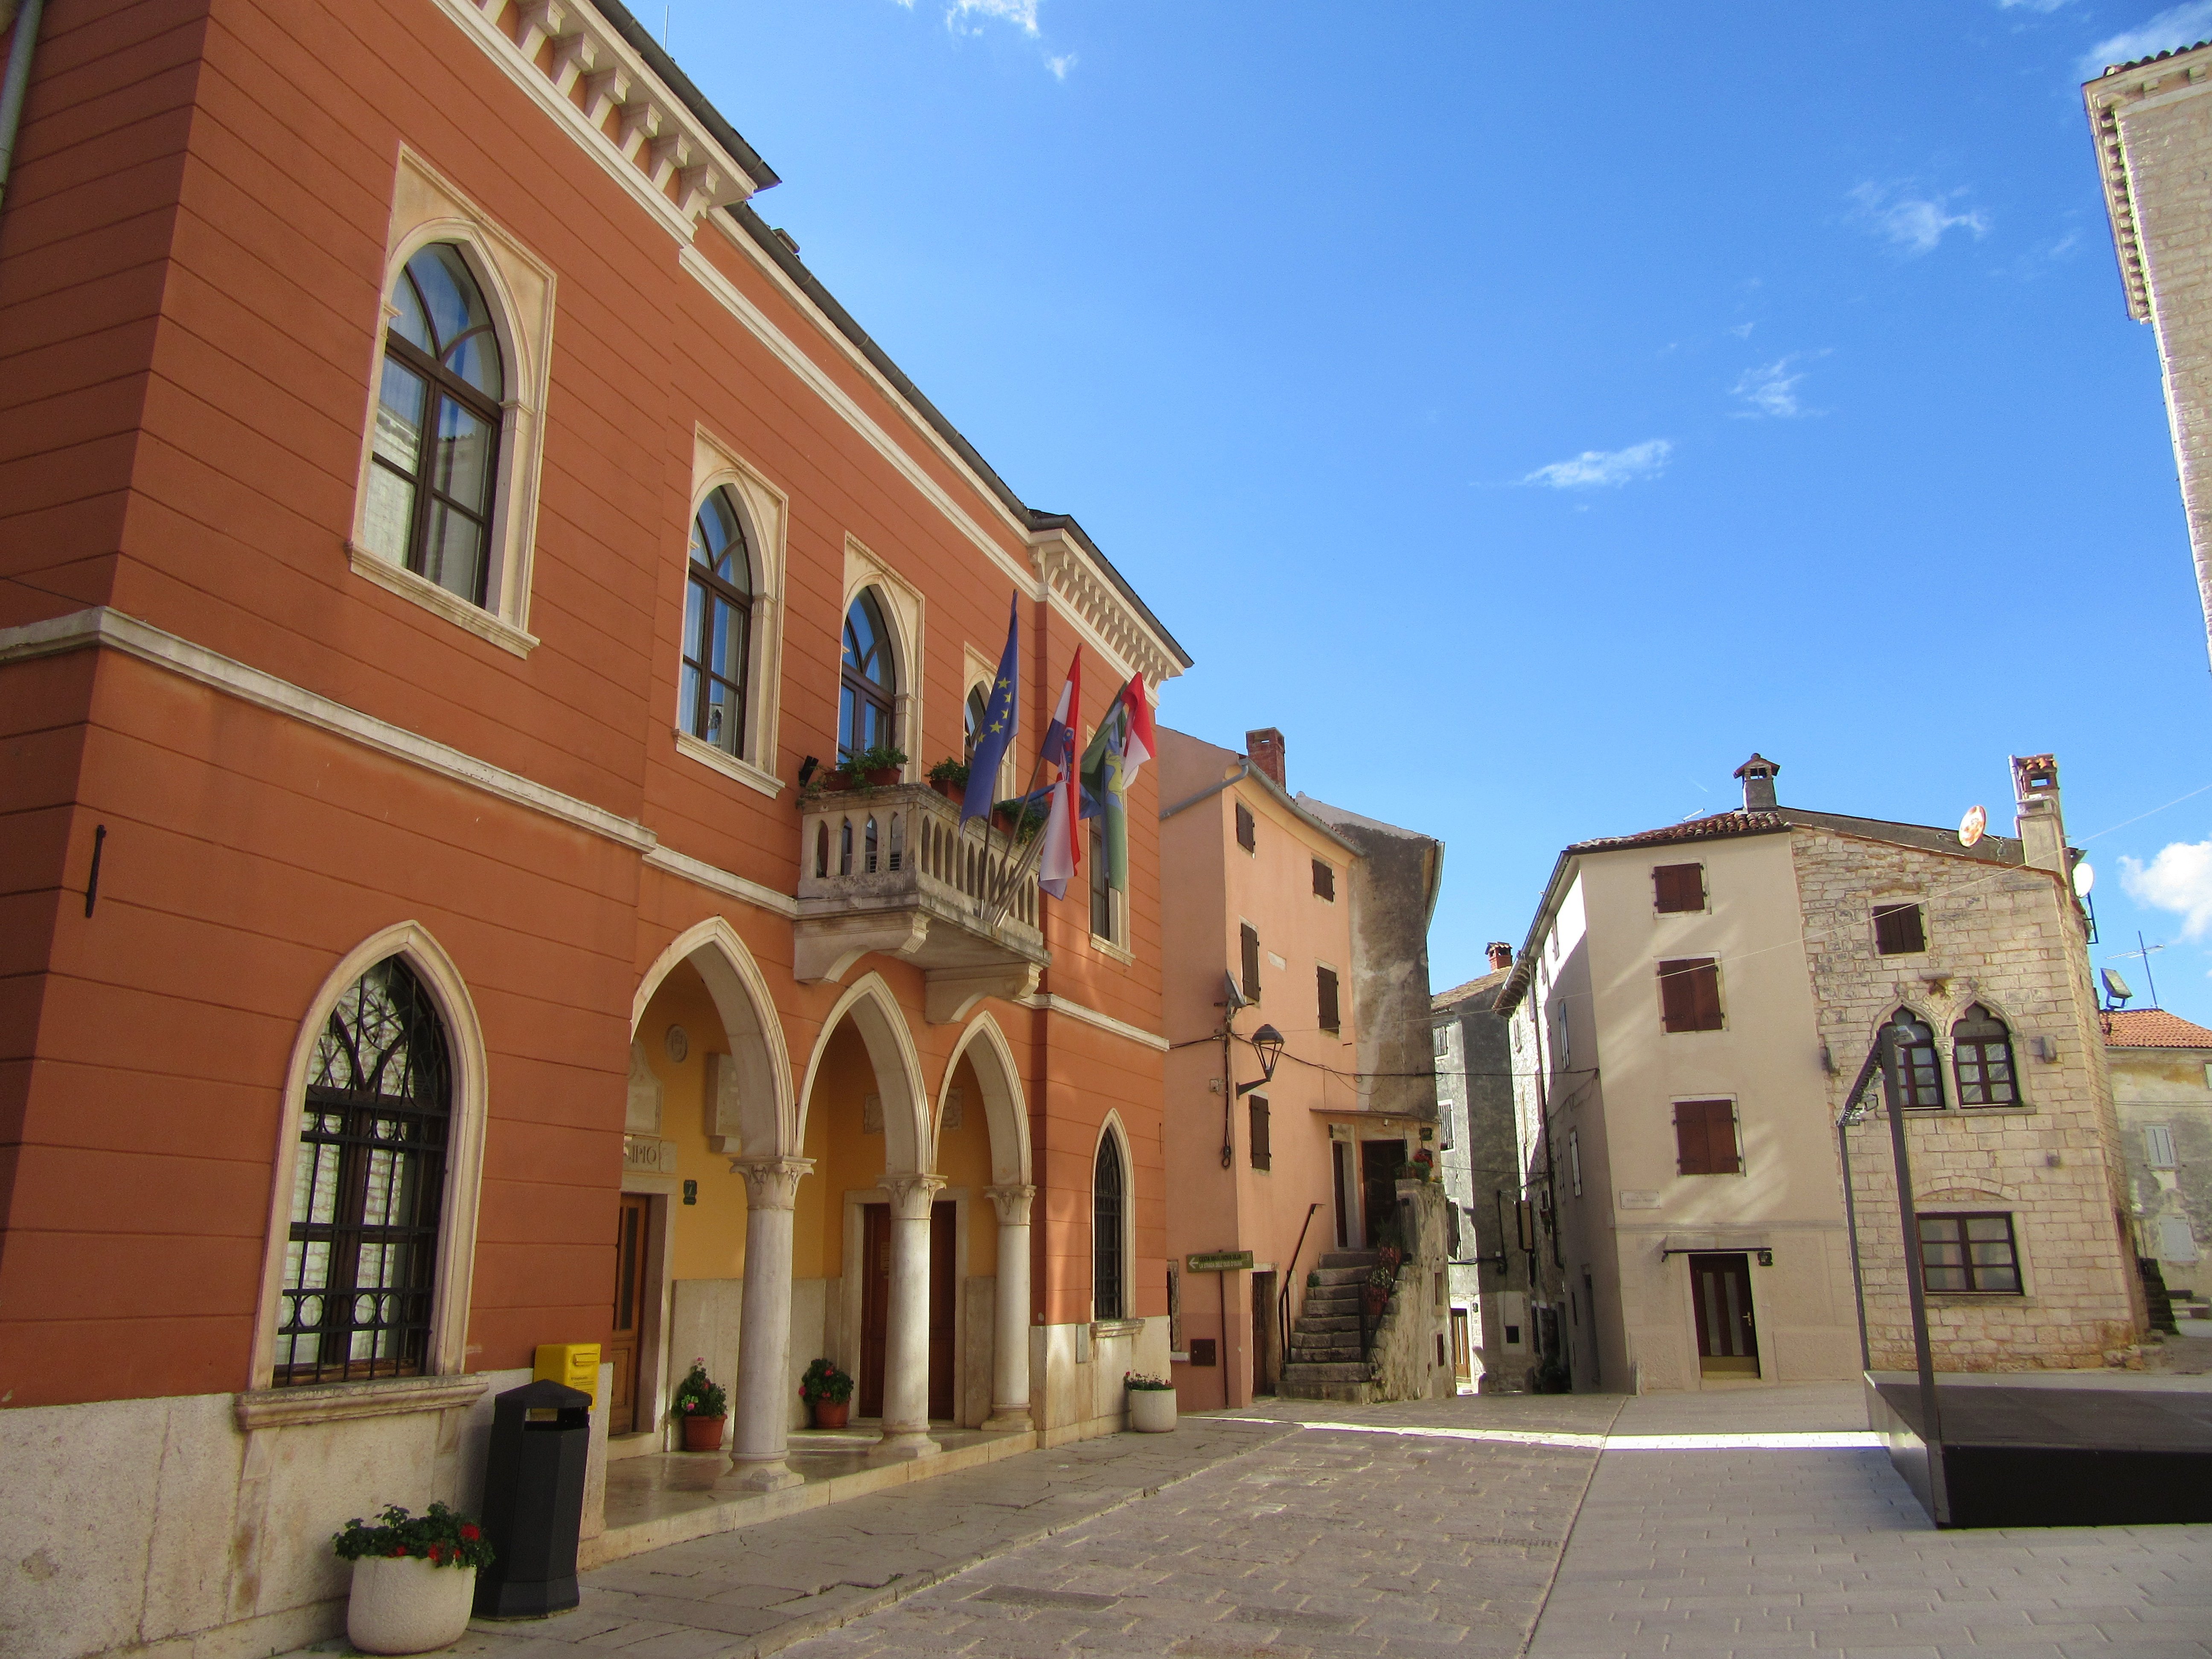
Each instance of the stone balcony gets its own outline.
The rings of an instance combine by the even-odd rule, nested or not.
[[[1039,925],[1039,892],[1033,868],[1020,877],[997,921],[988,921],[1024,848],[995,830],[987,841],[981,823],[959,825],[959,805],[924,785],[905,784],[820,794],[802,802],[801,867],[795,928],[795,975],[803,982],[837,981],[864,955],[878,952],[912,963],[927,972],[926,1016],[933,1023],[957,1022],[984,996],[1018,998],[1034,991],[1040,969],[1050,962]]]

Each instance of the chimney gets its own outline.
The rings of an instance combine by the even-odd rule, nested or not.
[[[1275,728],[1264,728],[1247,732],[1247,756],[1255,769],[1265,774],[1280,787],[1287,790],[1285,777],[1285,740],[1281,732]]]
[[[2055,872],[2063,877],[2069,875],[2055,756],[2046,754],[2011,758],[2015,789],[2018,834],[2022,843],[2023,860],[2027,866]]]
[[[1734,773],[1734,776],[1742,781],[1745,811],[1772,811],[1778,808],[1773,779],[1780,769],[1778,765],[1754,751],[1751,757]]]
[[[1514,954],[1513,948],[1510,944],[1501,941],[1492,941],[1486,948],[1492,971],[1502,971],[1512,966]]]

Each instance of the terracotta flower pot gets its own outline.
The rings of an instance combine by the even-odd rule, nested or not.
[[[726,1419],[726,1414],[711,1417],[688,1415],[681,1418],[684,1449],[686,1452],[712,1452],[720,1450]]]
[[[835,1402],[818,1399],[810,1402],[813,1425],[817,1430],[836,1430],[845,1428],[849,1421],[851,1407],[850,1400]]]
[[[821,775],[823,786],[825,790],[832,792],[842,792],[855,787],[855,777],[852,773],[840,769],[833,769]]]
[[[872,769],[863,775],[867,786],[872,787],[884,787],[897,785],[901,781],[901,769],[894,767]]]
[[[1133,1389],[1127,1390],[1131,1428],[1137,1432],[1160,1433],[1173,1431],[1176,1423],[1176,1392],[1173,1389]]]
[[[949,800],[959,802],[964,799],[965,785],[947,780],[930,779],[930,787]]]
[[[451,1645],[465,1633],[474,1597],[477,1571],[473,1567],[435,1566],[421,1557],[366,1558],[355,1560],[348,1608],[347,1635],[353,1646],[368,1654],[410,1655],[430,1652]]]

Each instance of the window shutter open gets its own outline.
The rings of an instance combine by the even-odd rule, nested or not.
[[[1264,1097],[1254,1096],[1249,1102],[1249,1149],[1251,1167],[1261,1170],[1271,1169],[1271,1146],[1268,1103]]]
[[[1317,968],[1316,972],[1317,980],[1319,1025],[1323,1031],[1336,1032],[1340,1030],[1338,976],[1334,971],[1327,968]]]

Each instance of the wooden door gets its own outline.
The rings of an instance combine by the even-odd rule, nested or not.
[[[1689,1260],[1701,1374],[1709,1376],[1759,1376],[1759,1371],[1747,1257],[1742,1253],[1692,1255]]]
[[[882,1415],[890,1270],[890,1216],[888,1204],[870,1204],[864,1206],[864,1237],[861,1267],[863,1306],[856,1415],[879,1419]]]
[[[1362,1200],[1364,1224],[1363,1242],[1367,1249],[1378,1248],[1380,1229],[1395,1219],[1397,1210],[1395,1187],[1397,1170],[1406,1162],[1405,1146],[1401,1139],[1360,1141]]]
[[[1450,1328],[1453,1367],[1456,1378],[1471,1381],[1472,1372],[1468,1315],[1466,1310],[1452,1309],[1450,1315]]]
[[[1274,1272],[1255,1272],[1251,1276],[1252,1310],[1252,1394],[1255,1398],[1271,1395],[1276,1392],[1275,1372],[1277,1277]]]
[[[1351,1248],[1352,1237],[1346,1174],[1347,1145],[1344,1142],[1333,1140],[1330,1144],[1335,1212],[1337,1245],[1341,1249]]]
[[[930,1242],[928,1382],[928,1416],[934,1420],[951,1420],[956,1416],[955,1382],[957,1274],[957,1204],[950,1200],[934,1203],[932,1209]]]
[[[644,1252],[647,1240],[649,1200],[642,1195],[621,1194],[617,1242],[617,1274],[611,1333],[607,1352],[612,1370],[611,1396],[608,1407],[608,1433],[620,1435],[636,1431],[640,1338],[643,1318]]]

